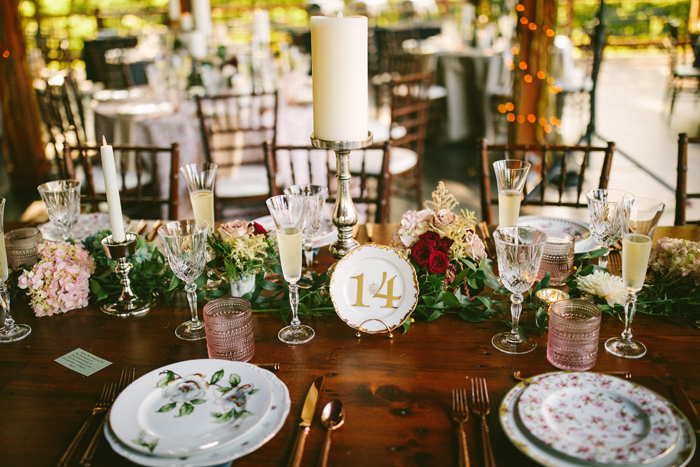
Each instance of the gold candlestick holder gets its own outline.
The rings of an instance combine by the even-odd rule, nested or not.
[[[137,238],[137,234],[131,232],[127,232],[125,241],[120,243],[115,243],[111,235],[104,238],[101,243],[108,258],[113,259],[117,261],[114,271],[120,277],[120,281],[122,285],[122,291],[120,296],[115,303],[109,303],[101,305],[100,309],[103,313],[114,316],[125,317],[142,314],[146,312],[157,303],[158,298],[154,296],[146,299],[136,296],[131,287],[131,283],[128,274],[134,268],[127,259],[135,253]]]
[[[342,141],[328,141],[315,138],[312,132],[311,141],[314,148],[330,150],[336,152],[336,176],[338,183],[336,200],[332,220],[338,231],[338,238],[329,248],[332,256],[338,261],[353,249],[359,247],[359,242],[353,238],[352,231],[358,220],[350,191],[350,179],[351,181],[349,153],[353,150],[362,149],[371,145],[373,140],[373,133],[368,131],[368,137],[362,140]]]

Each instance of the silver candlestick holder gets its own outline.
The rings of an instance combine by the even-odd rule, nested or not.
[[[368,137],[363,140],[341,141],[328,141],[315,138],[312,132],[311,141],[314,148],[330,150],[336,152],[336,176],[338,183],[336,200],[332,220],[338,231],[338,238],[329,248],[332,256],[338,261],[353,249],[359,247],[359,242],[353,238],[352,231],[358,220],[350,191],[350,160],[349,155],[352,150],[362,149],[371,145],[373,141],[373,133],[368,131]]]
[[[122,292],[116,303],[106,304],[100,306],[101,311],[112,316],[125,317],[142,314],[146,312],[157,303],[158,298],[155,295],[147,299],[141,298],[136,296],[132,289],[128,273],[134,268],[127,259],[134,254],[138,237],[136,233],[127,232],[125,241],[120,243],[115,243],[111,235],[104,238],[101,243],[108,258],[113,259],[117,261],[114,271],[120,277],[120,281],[122,285]]]

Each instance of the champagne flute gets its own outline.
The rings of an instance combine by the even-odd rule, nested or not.
[[[636,197],[625,191],[618,190],[596,189],[587,193],[587,200],[590,219],[590,229],[592,237],[603,247],[608,248],[621,239],[622,235],[622,218],[620,217],[618,209],[624,209],[629,207]],[[598,258],[598,265],[604,268],[607,267],[609,252]]]
[[[290,344],[300,344],[310,341],[316,333],[310,326],[302,325],[298,317],[298,307],[299,299],[297,282],[301,277],[302,253],[302,229],[306,203],[304,197],[295,195],[280,195],[268,199],[266,203],[277,228],[277,238],[280,256],[280,261],[284,277],[289,284],[289,296],[292,313],[292,320],[290,325],[280,330],[278,337],[281,341]]]
[[[9,275],[6,251],[5,247],[4,224],[4,215],[5,199],[0,197],[0,304],[5,316],[3,325],[0,329],[0,343],[8,343],[20,340],[28,336],[31,332],[30,326],[22,324],[16,324],[10,313],[10,296],[7,282]]]
[[[178,278],[186,283],[185,287],[191,312],[191,320],[185,322],[178,326],[175,331],[176,336],[184,340],[200,340],[206,337],[203,322],[198,319],[197,310],[197,298],[195,280],[203,273],[207,257],[206,252],[209,226],[205,221],[189,219],[170,222],[159,227],[158,233],[161,238],[171,269]]]
[[[81,182],[74,180],[60,180],[49,182],[41,185],[37,188],[46,207],[50,219],[53,225],[59,229],[62,233],[64,241],[72,237],[72,230],[78,219],[80,212],[80,196]]]
[[[625,358],[639,358],[646,354],[647,348],[640,342],[633,339],[631,326],[636,310],[637,293],[643,288],[655,230],[665,208],[664,203],[648,198],[636,198],[630,207],[620,205],[618,208],[623,230],[622,251],[622,271],[623,281],[628,293],[625,305],[625,327],[621,337],[612,338],[605,342],[605,347],[608,352],[614,355]]]
[[[520,160],[500,160],[493,163],[494,170],[498,184],[499,198],[499,227],[504,227],[517,226],[521,201],[524,187],[530,167],[530,163]]]
[[[314,256],[313,242],[314,238],[320,230],[323,219],[323,207],[328,197],[328,190],[326,187],[317,185],[296,185],[285,188],[284,193],[294,195],[303,196],[306,202],[306,210],[304,215],[302,232],[304,252],[307,268],[306,274],[303,276],[312,279],[313,254]]]
[[[518,332],[518,324],[522,309],[523,293],[529,289],[535,281],[537,277],[542,256],[548,237],[543,231],[527,227],[499,227],[494,233],[493,237],[496,245],[499,276],[504,286],[512,293],[511,300],[512,327],[510,332],[497,333],[492,339],[493,346],[500,351],[511,354],[522,354],[532,352],[536,347],[536,342],[531,338],[523,339]]]
[[[187,184],[193,211],[194,218],[207,222],[211,231],[215,230],[214,201],[214,191],[216,174],[218,166],[213,163],[193,163],[180,167],[180,170]]]

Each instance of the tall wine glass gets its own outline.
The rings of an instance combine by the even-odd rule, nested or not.
[[[305,211],[302,230],[303,244],[307,268],[306,274],[303,277],[312,278],[313,255],[314,255],[313,242],[314,238],[320,230],[323,219],[323,207],[328,197],[328,191],[327,187],[316,185],[296,185],[285,188],[284,194],[303,196],[306,202]]]
[[[5,199],[0,197],[0,303],[5,317],[3,325],[0,329],[0,343],[8,343],[20,340],[28,336],[31,332],[30,326],[22,324],[16,324],[10,313],[10,296],[7,282],[9,275],[7,258],[5,246],[4,225],[4,215]]]
[[[218,166],[213,163],[193,163],[180,167],[180,171],[185,179],[188,189],[193,210],[194,218],[207,222],[211,231],[215,230],[214,201],[214,192],[216,173]]]
[[[535,281],[537,277],[542,256],[547,240],[547,235],[542,231],[527,227],[499,227],[493,234],[496,246],[499,276],[504,286],[512,293],[511,298],[512,327],[510,332],[497,333],[492,339],[492,343],[495,348],[505,353],[514,354],[522,354],[530,352],[536,348],[536,342],[531,338],[522,339],[518,331],[518,324],[522,309],[523,293],[529,289]]]
[[[665,208],[665,204],[656,200],[645,198],[636,198],[630,208],[619,207],[620,221],[623,227],[622,254],[622,271],[623,281],[628,293],[625,305],[625,327],[621,337],[609,339],[605,345],[606,350],[613,355],[626,358],[639,358],[646,354],[646,347],[639,341],[632,339],[632,331],[631,326],[636,310],[637,293],[642,289],[645,279],[655,230]]]
[[[499,197],[499,227],[517,226],[518,222],[521,201],[524,187],[526,182],[530,167],[530,163],[520,160],[498,160],[493,165],[498,185]]]
[[[268,199],[266,203],[277,228],[277,238],[280,256],[280,261],[284,277],[289,284],[289,296],[292,313],[292,320],[290,325],[282,329],[278,334],[278,338],[283,342],[290,344],[300,344],[310,341],[316,333],[310,326],[302,325],[298,317],[298,307],[299,299],[297,282],[301,278],[302,252],[302,228],[306,202],[304,197],[296,195],[280,195]]]
[[[81,182],[74,180],[60,180],[49,182],[41,185],[37,188],[46,207],[48,215],[53,225],[62,232],[65,241],[72,236],[72,230],[78,219],[80,212],[80,196]]]
[[[176,336],[184,340],[198,340],[206,338],[203,322],[198,319],[197,310],[197,298],[195,281],[203,272],[207,258],[206,253],[209,226],[205,221],[189,219],[170,222],[158,228],[158,232],[164,247],[172,271],[178,278],[186,283],[185,288],[191,312],[191,320],[185,322],[178,326],[175,331]]]
[[[601,246],[608,248],[621,239],[622,235],[622,219],[619,215],[618,208],[629,207],[635,198],[632,194],[625,191],[619,190],[596,189],[588,192],[587,197],[588,207],[590,219],[590,230],[593,237]],[[608,253],[598,259],[598,265],[604,268],[607,267],[608,259]]]

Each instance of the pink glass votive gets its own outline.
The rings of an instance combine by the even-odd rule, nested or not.
[[[549,313],[549,327],[547,349],[547,358],[551,364],[560,369],[581,371],[590,369],[594,367],[597,359],[602,312],[598,306],[582,300],[571,299],[557,301],[552,304]]]
[[[549,230],[545,232],[548,237],[543,253],[537,278],[537,281],[541,281],[548,271],[550,274],[550,286],[561,285],[570,272],[573,266],[575,243],[575,239],[573,235],[565,232]]]
[[[43,238],[39,230],[33,227],[14,229],[9,232],[5,233],[5,245],[8,262],[14,268],[23,265],[32,266],[37,263],[38,259],[37,245],[42,242]]]
[[[252,312],[250,302],[241,298],[228,297],[210,301],[204,307],[203,312],[208,352],[209,358],[247,362],[253,357],[255,350],[252,320]]]

